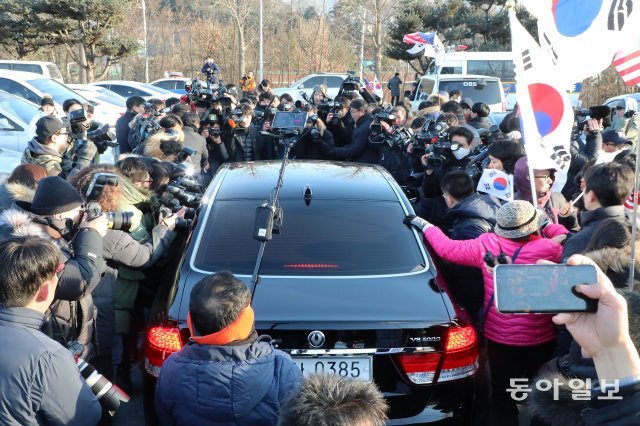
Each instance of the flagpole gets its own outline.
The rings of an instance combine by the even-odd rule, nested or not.
[[[635,265],[635,244],[637,236],[637,225],[638,219],[637,215],[638,209],[638,200],[639,180],[638,175],[640,172],[640,143],[636,143],[636,154],[635,169],[634,182],[633,199],[634,201],[632,219],[632,229],[630,257],[630,266],[628,287],[631,291],[633,289]]]
[[[527,154],[527,161],[529,178],[530,182],[533,206],[537,209],[537,194],[535,186],[535,175],[533,171],[531,149],[537,141],[531,140],[526,140],[525,135],[530,135],[534,133],[525,131],[521,129],[524,141],[525,150]],[[516,70],[516,93],[519,105],[531,105],[528,90],[518,90],[518,86],[522,89],[528,87],[522,81],[521,71]],[[507,7],[510,26],[510,30],[513,30],[513,22],[516,18],[515,9],[515,2],[511,0],[508,0],[505,5]],[[525,127],[525,123],[535,123],[535,117],[529,117],[529,120],[521,119],[521,126]],[[531,112],[528,108],[522,108],[521,106],[520,111],[521,115],[525,114],[530,116]],[[513,42],[513,31],[511,31],[512,38],[512,44]],[[529,144],[530,149],[527,151],[527,144]],[[519,102],[522,98],[525,102]]]

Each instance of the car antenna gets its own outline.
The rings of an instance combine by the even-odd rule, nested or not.
[[[278,180],[269,200],[264,202],[256,209],[256,213],[254,225],[253,238],[260,242],[260,246],[251,280],[252,284],[251,304],[253,302],[256,289],[261,280],[259,273],[267,242],[271,240],[273,232],[279,233],[283,218],[283,211],[279,203],[280,192],[283,186],[286,167],[289,161],[288,156],[292,147],[305,136],[312,129],[310,128],[302,133],[297,139],[293,140],[274,135],[284,146],[284,153],[280,167]],[[305,117],[304,123],[307,122]]]

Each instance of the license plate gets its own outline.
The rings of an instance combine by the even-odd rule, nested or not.
[[[372,380],[372,357],[351,357],[329,356],[324,356],[320,357],[292,357],[293,361],[300,369],[304,377],[317,373],[334,374],[344,377],[356,379],[371,382]]]

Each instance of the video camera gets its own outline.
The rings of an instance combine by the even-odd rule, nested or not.
[[[213,108],[213,104],[217,102],[224,108],[231,106],[231,98],[223,95],[230,92],[222,80],[218,83],[206,82],[206,86],[202,83],[199,77],[195,77],[194,79],[185,83],[185,87],[189,100],[194,103],[196,107],[209,109]]]
[[[95,145],[99,154],[102,154],[110,147],[114,148],[120,146],[116,141],[115,129],[108,124],[105,125],[92,131],[88,131],[82,123],[89,122],[86,116],[84,108],[83,108],[72,111],[69,112],[69,121],[72,135],[76,140],[76,150],[80,151],[86,143],[86,139],[92,141]]]
[[[361,86],[362,84],[359,78],[355,75],[355,71],[349,70],[347,72],[348,76],[343,82],[340,89],[339,93],[346,92],[350,92],[357,91],[357,85]]]
[[[440,122],[434,122],[433,133],[427,132],[425,136],[431,140],[432,144],[425,147],[425,154],[430,154],[427,160],[427,168],[432,169],[442,168],[450,162],[453,156],[453,151],[458,149],[458,143],[451,143],[449,135],[449,127],[446,122],[442,121]]]
[[[475,181],[479,180],[482,175],[483,171],[488,165],[489,161],[488,157],[489,153],[488,149],[490,145],[479,145],[473,149],[470,155],[469,161],[467,164],[466,171],[469,176]]]
[[[607,106],[593,106],[588,108],[581,108],[574,111],[574,119],[577,125],[573,129],[571,137],[572,140],[576,140],[582,131],[586,123],[590,119],[603,119],[603,128],[610,127],[611,123],[611,108]]]
[[[87,202],[85,207],[85,211],[87,215],[87,221],[91,221],[104,214],[108,221],[108,228],[114,230],[121,230],[127,232],[130,230],[134,213],[132,212],[103,212],[101,207],[98,201],[106,187],[111,186],[116,187],[119,183],[119,176],[111,173],[96,173],[93,177],[87,189],[85,196]]]

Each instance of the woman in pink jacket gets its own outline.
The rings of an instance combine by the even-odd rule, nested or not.
[[[518,409],[507,388],[514,388],[511,379],[533,376],[542,364],[552,358],[555,341],[555,330],[550,315],[525,314],[521,315],[498,313],[493,303],[493,276],[491,270],[485,268],[484,255],[488,252],[497,257],[501,253],[511,257],[516,264],[533,264],[542,259],[557,263],[561,261],[562,247],[560,243],[569,232],[561,225],[551,224],[543,226],[546,218],[527,201],[512,201],[502,206],[497,212],[494,233],[486,233],[473,240],[451,240],[438,228],[419,217],[407,217],[406,222],[422,230],[425,238],[434,250],[443,260],[460,265],[482,268],[484,281],[484,305],[479,317],[483,320],[483,331],[486,338],[492,385],[492,424],[517,425]]]

